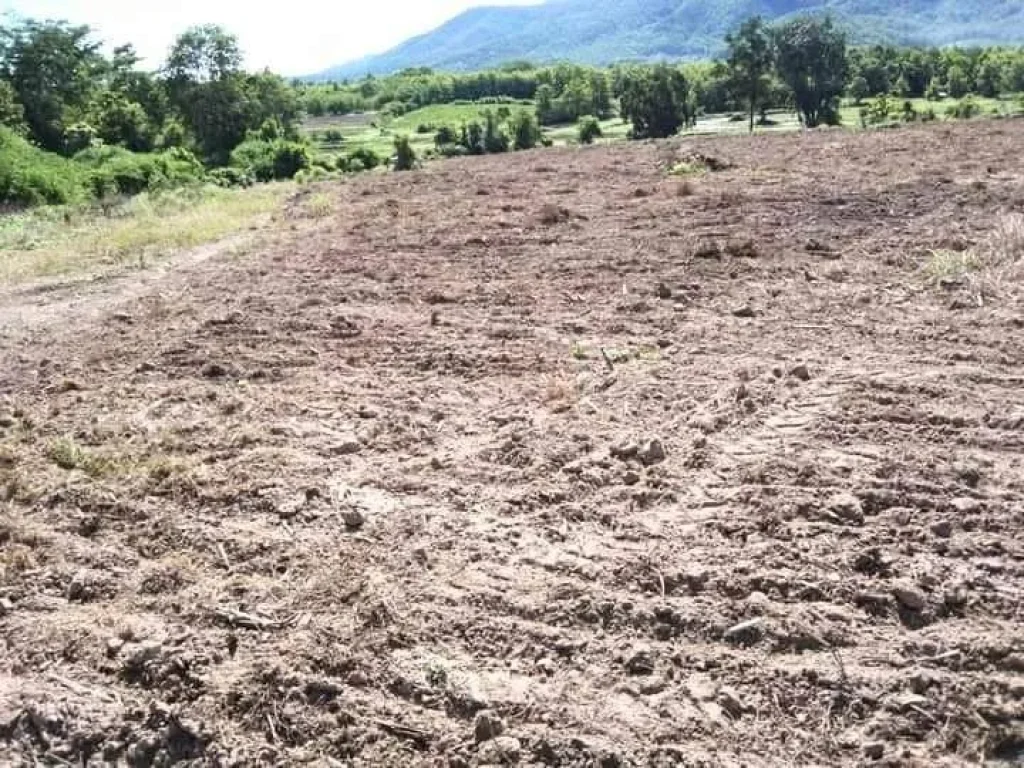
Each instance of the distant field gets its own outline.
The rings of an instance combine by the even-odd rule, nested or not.
[[[435,130],[442,125],[459,126],[466,122],[479,119],[485,110],[505,107],[513,111],[524,109],[534,110],[533,102],[522,101],[508,104],[476,103],[453,103],[427,106],[395,118],[387,118],[377,113],[369,113],[331,117],[321,117],[308,120],[303,127],[306,133],[314,133],[316,137],[315,143],[320,150],[328,153],[341,151],[348,152],[361,148],[368,148],[383,156],[391,155],[395,136],[408,135],[415,149],[420,152],[433,147]],[[328,143],[323,140],[323,133],[329,129],[339,130],[345,139],[340,147]],[[421,126],[431,126],[430,130],[424,133],[416,131]]]
[[[480,118],[484,111],[504,106],[512,111],[535,108],[530,100],[506,104],[478,103],[455,103],[427,106],[395,118],[388,118],[376,113],[369,113],[311,118],[304,123],[303,131],[314,136],[314,144],[320,152],[327,154],[347,153],[362,148],[368,148],[382,156],[390,156],[395,136],[407,135],[419,154],[434,147],[434,130],[442,125],[459,126],[466,122]],[[701,116],[688,135],[742,134],[747,132],[747,121],[743,115],[724,113]],[[1020,113],[1022,103],[1016,94],[1000,98],[971,97],[982,115]],[[773,111],[767,114],[771,124],[757,127],[756,132],[796,131],[800,124],[795,114],[787,111]],[[915,110],[922,113],[932,108],[939,119],[946,117],[948,111],[959,103],[958,99],[947,98],[939,101],[922,99],[909,99]],[[545,127],[543,133],[557,145],[576,143],[578,129],[576,123]],[[603,135],[601,143],[628,139],[629,124],[616,117],[601,122]],[[843,127],[855,129],[860,127],[859,107],[846,101],[840,109]],[[334,129],[340,132],[344,140],[339,144],[325,141],[324,132]],[[900,109],[905,100],[893,96],[894,109]],[[431,127],[429,131],[418,133],[420,126]],[[867,99],[862,106],[870,107],[874,100]]]

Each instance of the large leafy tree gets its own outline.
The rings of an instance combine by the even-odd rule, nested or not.
[[[807,16],[795,18],[775,28],[776,67],[779,77],[792,91],[796,107],[805,126],[815,127],[821,124],[835,124],[839,122],[838,101],[845,89],[849,75],[846,36],[829,17],[820,18]]]
[[[680,69],[664,64],[660,64],[654,67],[634,70],[625,77],[621,97],[622,115],[632,123],[634,138],[665,138],[673,135],[682,127],[690,124],[693,120],[693,112],[691,107],[689,83]]]
[[[241,71],[242,54],[236,37],[218,25],[201,25],[189,28],[178,37],[172,47],[165,68],[170,81],[177,81],[186,84],[195,84],[223,80]]]
[[[726,36],[728,51],[727,65],[729,74],[729,81],[736,96],[747,104],[749,111],[749,131],[753,133],[755,114],[769,90],[769,77],[773,62],[773,48],[769,29],[761,17],[757,16],[745,21],[737,31]]]
[[[65,150],[65,131],[68,125],[84,118],[104,64],[98,44],[91,39],[91,32],[88,26],[74,26],[61,22],[27,20],[15,26],[0,30],[0,74],[9,84],[22,108],[24,121],[30,137],[45,150],[58,151]]]
[[[259,128],[267,121],[275,121],[289,135],[299,115],[299,105],[295,93],[282,78],[267,72],[250,75],[241,70],[242,55],[236,38],[221,27],[206,25],[192,28],[180,35],[173,46],[165,67],[169,96],[196,140],[199,149],[207,161],[217,165],[227,163],[233,149],[246,139],[248,133]]]

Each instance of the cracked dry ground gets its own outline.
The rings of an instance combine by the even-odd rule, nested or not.
[[[450,161],[426,169],[304,189],[247,250],[173,267],[141,289],[91,305],[87,287],[58,313],[45,313],[46,294],[9,298],[0,351],[0,465],[5,487],[0,538],[0,760],[3,764],[260,765],[917,765],[1014,764],[1024,753],[1024,629],[1022,625],[1024,342],[1019,285],[1002,282],[980,306],[967,288],[930,286],[922,270],[932,250],[966,250],[1024,211],[1024,130],[1006,120],[863,134],[832,133],[638,144]],[[697,152],[729,166],[683,181],[664,169]]]

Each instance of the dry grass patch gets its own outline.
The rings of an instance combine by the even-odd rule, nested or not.
[[[135,266],[144,267],[150,262],[175,252],[217,240],[250,226],[277,207],[292,188],[290,183],[260,185],[247,189],[224,189],[212,187],[136,196],[107,214],[96,208],[42,208],[0,219],[0,285],[15,284],[28,280]]]
[[[930,284],[948,289],[964,289],[979,306],[992,298],[1014,299],[1020,296],[1022,283],[1024,279],[1024,215],[1015,214],[1002,217],[987,238],[975,248],[961,251],[951,250],[932,250],[929,260],[924,264],[923,271]]]

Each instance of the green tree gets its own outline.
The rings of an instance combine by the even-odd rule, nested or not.
[[[947,90],[950,95],[955,98],[961,98],[971,92],[971,82],[963,66],[959,64],[955,64],[949,68],[947,75]]]
[[[549,125],[553,113],[555,93],[553,87],[548,84],[544,84],[538,87],[536,94],[536,109],[538,120],[542,125]]]
[[[41,22],[29,20],[17,26],[0,30],[0,76],[7,80],[23,110],[23,118],[32,139],[42,148],[52,151],[64,151],[66,125],[82,120],[97,84],[97,76],[104,63],[97,44],[91,40],[91,30],[86,26],[72,26],[64,22]]]
[[[745,101],[749,112],[749,132],[753,132],[756,112],[767,90],[767,83],[773,62],[773,53],[769,29],[761,17],[756,16],[743,23],[735,33],[731,33],[725,38],[728,49],[728,58],[727,63],[730,82],[737,96]]]
[[[610,117],[613,113],[612,102],[611,89],[606,71],[596,70],[591,75],[590,81],[592,97],[592,109],[594,114],[603,119]]]
[[[500,153],[507,152],[510,144],[510,140],[501,123],[496,113],[491,110],[486,110],[483,114],[485,120],[483,141],[485,151],[489,153]]]
[[[859,74],[851,80],[849,90],[850,96],[854,99],[854,103],[858,106],[862,104],[864,100],[871,95],[867,79],[863,75]]]
[[[484,128],[479,121],[474,120],[463,124],[459,143],[471,154],[476,155],[481,155],[487,152],[484,140]]]
[[[534,115],[525,110],[521,110],[513,116],[511,124],[513,146],[515,150],[526,150],[535,148],[541,139],[541,130]]]
[[[581,144],[588,145],[593,143],[595,139],[602,136],[602,131],[600,123],[596,117],[592,116],[582,116],[579,122],[578,131],[578,139]]]
[[[140,104],[130,101],[122,94],[106,90],[98,99],[92,110],[95,116],[93,121],[97,134],[105,143],[119,145],[135,152],[148,152],[154,148],[155,134],[145,110]]]
[[[849,72],[845,34],[835,26],[830,17],[820,18],[806,16],[796,18],[775,28],[776,68],[780,79],[791,89],[797,110],[805,126],[815,127],[821,124],[835,124],[839,123],[838,100],[845,89]]]
[[[977,68],[977,74],[975,80],[975,92],[982,96],[990,98],[997,97],[1001,88],[1003,77],[1003,68],[1002,63],[993,52],[986,52],[982,57]]]
[[[682,127],[690,124],[694,118],[691,109],[689,83],[679,69],[665,64],[660,64],[652,68],[635,70],[626,77],[621,98],[623,114],[633,125],[633,138],[663,138],[673,135]]]
[[[172,46],[165,68],[169,81],[192,85],[224,79],[239,72],[241,68],[242,56],[236,37],[229,33],[222,27],[210,24],[191,27],[180,35]]]

